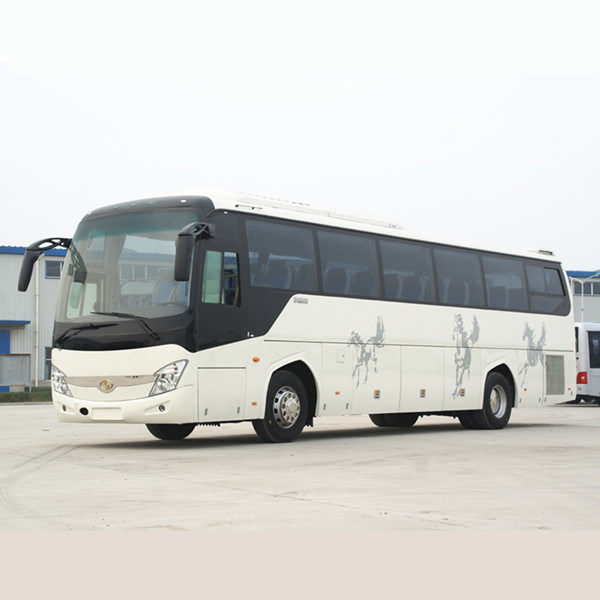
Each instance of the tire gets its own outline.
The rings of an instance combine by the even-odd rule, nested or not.
[[[368,414],[372,422],[379,427],[386,427],[407,428],[412,426],[416,422],[420,415],[413,413],[387,413],[383,414]]]
[[[369,414],[369,417],[374,424],[379,427],[388,427],[384,414]]]
[[[474,422],[471,413],[474,411],[463,411],[458,414],[458,418],[462,426],[466,429],[476,429],[478,428]]]
[[[264,419],[252,421],[254,430],[263,441],[272,443],[291,442],[299,436],[307,422],[308,410],[308,401],[306,391],[300,378],[293,373],[285,370],[276,372],[272,377],[268,388]]]
[[[191,422],[190,424],[146,424],[148,431],[157,438],[163,440],[181,440],[190,435],[197,425]]]
[[[390,413],[383,415],[386,422],[389,427],[402,428],[408,428],[413,426],[419,418],[419,414],[413,413]]]
[[[474,411],[470,411],[470,415],[476,429],[501,429],[505,427],[509,421],[513,403],[513,399],[509,384],[504,376],[496,372],[492,372],[487,377],[484,390],[483,406],[481,410]]]

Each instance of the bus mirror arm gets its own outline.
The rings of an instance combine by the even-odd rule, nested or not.
[[[72,240],[69,238],[47,238],[36,242],[27,247],[21,266],[18,285],[18,290],[22,292],[27,291],[32,275],[34,265],[42,253],[57,247],[62,247],[68,249]]]
[[[216,233],[216,229],[214,224],[208,223],[195,222],[189,224],[179,232],[176,242],[176,249],[174,271],[174,277],[175,281],[189,281],[193,250],[197,240],[215,237]]]

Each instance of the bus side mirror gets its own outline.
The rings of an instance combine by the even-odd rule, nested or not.
[[[33,270],[33,266],[41,254],[41,250],[34,250],[26,249],[24,257],[21,266],[18,285],[18,290],[22,292],[27,291],[31,278]]]
[[[27,291],[31,278],[34,264],[42,253],[59,246],[66,248],[70,247],[71,239],[63,238],[47,238],[30,245],[26,250],[21,266],[18,285],[18,290],[22,292]]]
[[[192,260],[192,256],[195,245],[197,239],[205,239],[215,237],[216,229],[214,224],[196,222],[189,224],[179,232],[176,242],[176,249],[174,271],[174,281],[189,281]]]

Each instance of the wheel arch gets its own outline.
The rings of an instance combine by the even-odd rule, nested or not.
[[[279,367],[271,374],[271,378],[276,373],[282,371],[288,371],[293,373],[301,379],[307,394],[308,404],[307,426],[313,426],[313,419],[316,413],[317,397],[317,388],[316,379],[310,367],[303,360],[297,360]]]

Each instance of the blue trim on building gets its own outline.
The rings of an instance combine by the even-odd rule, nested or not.
[[[0,326],[5,325],[22,325],[22,326],[30,324],[32,322],[29,320],[0,320]]]
[[[575,278],[589,278],[596,277],[600,278],[600,271],[583,271],[567,270],[567,276]]]
[[[0,354],[10,354],[10,330],[4,329],[0,329]],[[4,393],[9,391],[9,386],[0,386],[0,393]]]
[[[9,246],[0,246],[0,254],[24,255],[27,247]],[[44,254],[48,256],[59,256],[64,257],[66,254],[66,249],[56,248],[49,250],[45,251]]]

